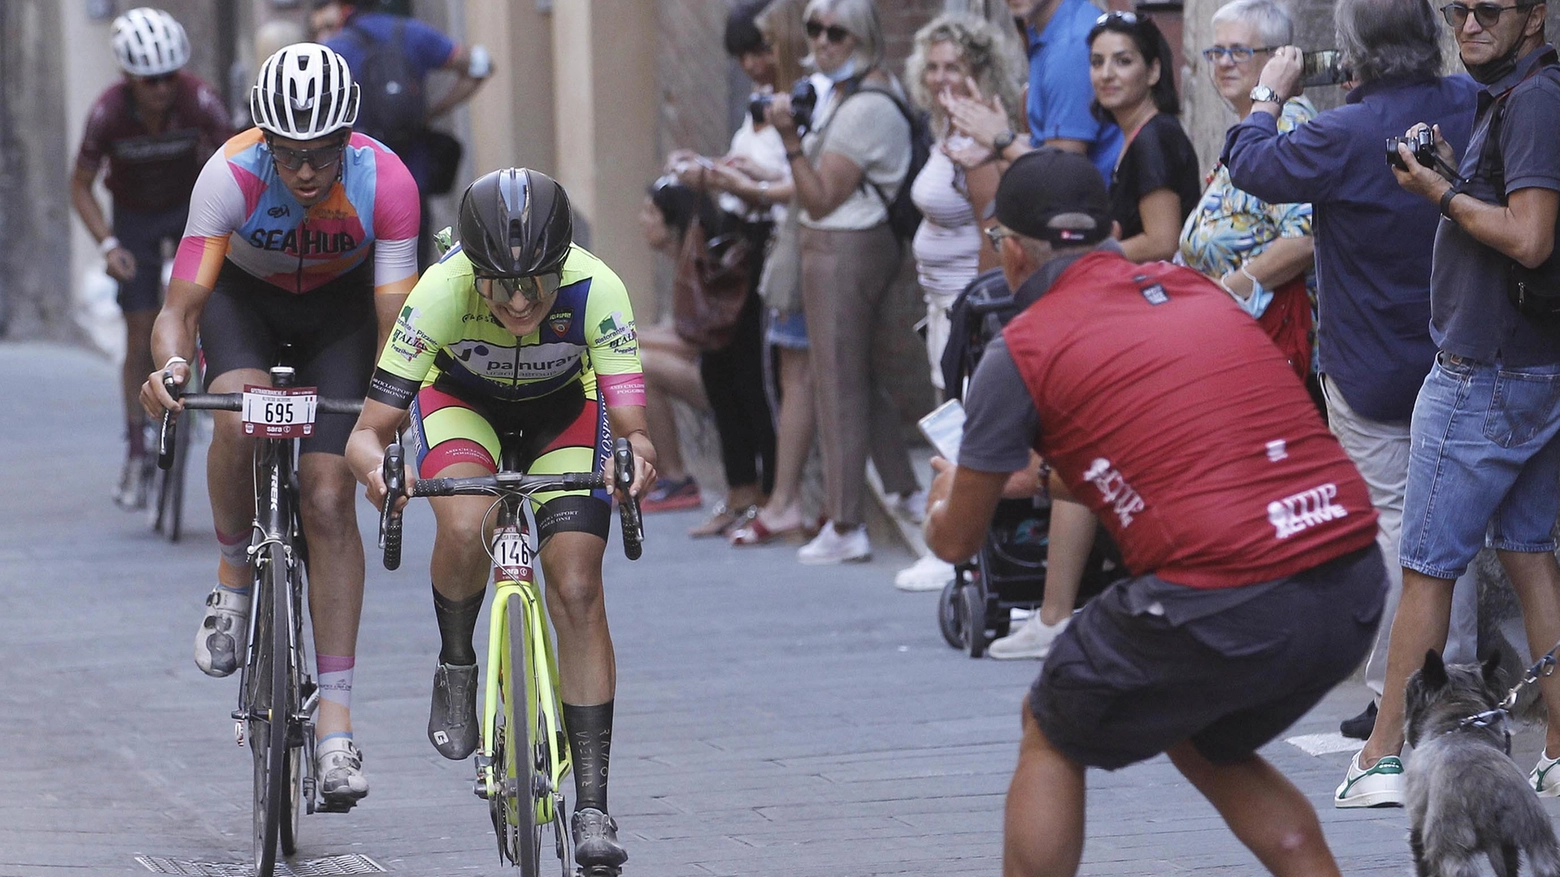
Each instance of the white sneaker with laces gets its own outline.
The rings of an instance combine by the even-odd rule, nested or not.
[[[902,591],[913,592],[941,590],[955,575],[954,565],[942,560],[934,555],[930,554],[922,557],[914,564],[897,572],[895,579],[895,587]]]
[[[1361,767],[1359,759],[1362,749],[1349,762],[1345,779],[1337,788],[1334,799],[1334,807],[1340,809],[1363,808],[1385,806],[1403,806],[1405,793],[1404,789],[1405,781],[1401,758],[1397,756],[1384,756],[1368,769]]]
[[[1541,754],[1539,760],[1529,775],[1529,780],[1538,797],[1544,798],[1553,797],[1560,797],[1560,770],[1554,770],[1560,763],[1560,758],[1549,758],[1546,748]]]
[[[865,525],[860,525],[841,534],[837,531],[831,522],[827,522],[814,539],[797,551],[798,560],[805,565],[824,565],[848,562],[863,562],[871,559],[871,549]]]
[[[919,525],[924,523],[927,504],[927,493],[920,488],[911,493],[898,495],[890,502],[890,510],[892,514],[912,524]]]
[[[1054,625],[1046,625],[1037,610],[1023,625],[1006,636],[992,642],[986,653],[993,658],[1001,660],[1024,659],[1042,659],[1046,657],[1055,639],[1066,627],[1070,621],[1070,617]]]

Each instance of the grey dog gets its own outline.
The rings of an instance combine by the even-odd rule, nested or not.
[[[1411,675],[1406,688],[1406,738],[1415,751],[1406,773],[1406,804],[1410,821],[1410,841],[1418,877],[1464,877],[1478,874],[1477,858],[1486,857],[1497,877],[1518,877],[1519,851],[1526,855],[1532,873],[1541,877],[1560,877],[1560,847],[1548,815],[1510,755],[1504,713],[1493,713],[1499,702],[1493,685],[1500,654],[1494,654],[1482,665],[1444,665],[1439,652],[1427,651],[1422,668]],[[1469,720],[1481,714],[1490,714],[1484,722]]]

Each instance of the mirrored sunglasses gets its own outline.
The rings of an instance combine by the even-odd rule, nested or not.
[[[473,274],[476,281],[491,281],[490,293],[484,296],[480,282],[477,287],[478,293],[498,304],[508,304],[517,294],[529,303],[534,304],[557,292],[561,284],[561,276],[557,273],[548,273],[540,275],[519,277],[509,277],[480,274]]]
[[[330,145],[309,149],[294,149],[278,145],[273,142],[268,144],[274,161],[279,165],[289,170],[299,170],[306,162],[317,171],[330,170],[341,159],[346,143],[344,139]]]

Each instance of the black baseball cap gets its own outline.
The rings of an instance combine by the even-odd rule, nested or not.
[[[1111,229],[1108,198],[1102,177],[1092,162],[1082,155],[1051,148],[1040,148],[1029,152],[1014,160],[1000,180],[994,201],[994,216],[1003,226],[1023,236],[1060,245],[1094,244],[1108,236]]]

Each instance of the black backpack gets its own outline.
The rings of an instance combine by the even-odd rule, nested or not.
[[[365,29],[349,22],[344,29],[363,49],[363,58],[352,74],[361,91],[359,110],[354,128],[380,141],[394,150],[404,148],[421,137],[426,128],[426,103],[423,82],[405,51],[405,20],[396,21],[389,41],[379,41]]]
[[[913,110],[892,91],[875,87],[861,87],[854,93],[875,92],[888,97],[909,123],[911,144],[911,161],[893,200],[888,199],[881,188],[863,178],[883,202],[887,211],[889,224],[897,239],[903,242],[913,238],[923,217],[911,198],[911,186],[927,161],[934,143],[927,113]]]

